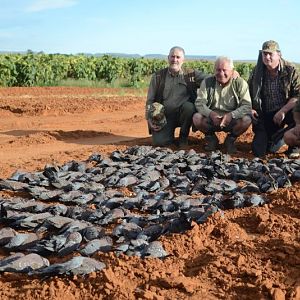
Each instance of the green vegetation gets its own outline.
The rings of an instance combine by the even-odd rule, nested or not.
[[[29,51],[25,54],[4,54],[0,55],[0,86],[51,86],[55,85],[74,86],[109,87],[129,87],[144,88],[148,86],[151,75],[157,70],[167,66],[166,60],[156,59],[134,58],[123,58],[106,55],[98,57],[83,55],[72,55],[54,54],[34,53]],[[197,69],[206,73],[212,74],[213,70],[213,62],[209,61],[185,61],[185,67]],[[242,77],[247,79],[254,65],[251,63],[235,63],[236,68]]]

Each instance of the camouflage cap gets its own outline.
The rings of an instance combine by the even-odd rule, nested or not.
[[[164,106],[161,104],[157,102],[155,102],[151,104],[149,110],[149,118],[151,121],[153,125],[157,126],[161,129],[165,126],[167,122],[164,111]]]
[[[280,52],[279,44],[275,41],[271,40],[264,42],[262,46],[262,51],[269,52],[273,52],[278,51]]]

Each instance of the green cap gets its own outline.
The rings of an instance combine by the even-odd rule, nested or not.
[[[279,44],[275,41],[271,40],[264,42],[262,46],[262,51],[269,52],[273,52],[278,51],[280,52]]]
[[[161,129],[165,126],[167,122],[164,111],[164,106],[161,104],[157,102],[155,102],[150,105],[149,114],[149,116],[151,120],[152,123],[157,126]]]

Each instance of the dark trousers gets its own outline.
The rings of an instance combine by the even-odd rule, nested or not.
[[[194,104],[190,102],[185,102],[182,106],[173,113],[166,115],[167,123],[160,131],[156,132],[152,132],[152,141],[154,146],[165,146],[173,144],[175,139],[175,129],[180,126],[180,130],[179,139],[185,139],[188,137],[192,123],[192,118],[194,113],[196,112]]]
[[[252,127],[254,134],[252,145],[252,150],[254,155],[258,157],[262,157],[266,155],[272,142],[272,138],[279,130],[283,128],[287,125],[293,127],[295,124],[291,110],[286,115],[281,125],[279,126],[273,122],[273,118],[276,112],[265,113],[261,115],[257,121],[253,121]]]

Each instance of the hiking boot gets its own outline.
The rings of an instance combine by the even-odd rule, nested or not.
[[[205,150],[208,151],[213,151],[217,150],[219,143],[217,136],[214,134],[212,135],[206,135],[205,139],[207,143],[204,147]]]
[[[281,139],[275,142],[273,142],[269,145],[271,146],[268,146],[268,150],[269,152],[274,154],[275,153],[284,145],[285,145],[284,139],[282,137]]]
[[[226,152],[229,154],[233,154],[237,152],[237,150],[235,144],[236,137],[230,136],[232,135],[227,135],[227,136],[224,142],[224,145],[226,149]]]
[[[286,131],[287,131],[293,127],[291,123],[290,125],[280,129],[272,135],[270,142],[270,143],[268,146],[268,152],[275,154],[285,143],[283,138]]]
[[[294,159],[299,158],[300,156],[300,151],[299,147],[293,146],[289,146],[287,151],[283,152],[289,157],[287,158]]]
[[[188,146],[188,139],[186,138],[181,138],[183,137],[179,138],[178,145],[178,147],[181,148],[179,149],[184,148]]]

